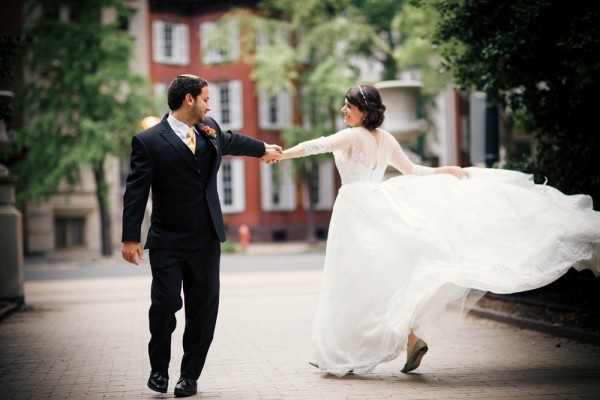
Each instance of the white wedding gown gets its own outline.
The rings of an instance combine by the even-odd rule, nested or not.
[[[530,176],[519,172],[493,169],[467,168],[469,178],[459,179],[447,174],[432,174],[432,169],[414,165],[391,135],[379,128],[374,135],[363,128],[349,128],[330,136],[302,143],[305,155],[332,152],[343,183],[335,203],[329,230],[321,292],[313,332],[315,359],[322,371],[340,376],[349,372],[362,373],[370,371],[379,363],[391,360],[404,351],[410,329],[426,341],[436,340],[447,323],[445,318],[464,307],[470,296],[486,292],[511,293],[542,287],[556,280],[572,266],[578,269],[591,268],[597,275],[600,271],[600,213],[593,211],[591,197],[583,195],[568,196],[549,186],[535,184]],[[387,165],[396,167],[403,175],[382,181]]]

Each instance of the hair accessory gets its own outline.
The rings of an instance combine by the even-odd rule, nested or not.
[[[368,103],[366,97],[364,93],[361,85],[358,86],[360,92],[362,96],[366,106],[368,107]]]

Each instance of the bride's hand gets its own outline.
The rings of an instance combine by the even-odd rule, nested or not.
[[[447,166],[443,167],[440,167],[436,168],[436,173],[441,173],[450,174],[460,179],[462,179],[468,176],[467,172],[461,168],[457,166]]]

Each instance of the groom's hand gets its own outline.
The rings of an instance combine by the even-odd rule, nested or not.
[[[279,161],[281,158],[282,153],[282,149],[281,147],[277,145],[269,144],[265,143],[265,154],[261,157],[261,161],[266,163],[270,163]]]
[[[140,259],[144,259],[143,251],[139,242],[122,242],[122,255],[123,259],[135,265],[139,265],[137,257],[138,255]]]

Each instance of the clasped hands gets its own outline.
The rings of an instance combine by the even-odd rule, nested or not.
[[[278,162],[282,159],[283,155],[283,150],[279,145],[269,144],[265,143],[265,154],[259,159],[263,162],[269,164]]]

